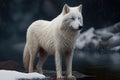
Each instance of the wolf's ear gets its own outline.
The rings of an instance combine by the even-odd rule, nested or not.
[[[78,9],[81,13],[82,11],[82,5],[81,3],[78,7]]]
[[[63,14],[67,14],[68,13],[70,9],[68,5],[66,3],[63,8],[63,12],[62,10]]]

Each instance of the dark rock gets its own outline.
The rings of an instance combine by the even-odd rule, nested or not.
[[[0,62],[0,69],[11,70],[19,70],[20,68],[18,64],[14,61],[10,60],[6,61],[4,61]]]

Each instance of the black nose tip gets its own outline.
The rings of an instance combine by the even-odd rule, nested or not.
[[[79,26],[79,30],[81,30],[83,27],[84,26]]]

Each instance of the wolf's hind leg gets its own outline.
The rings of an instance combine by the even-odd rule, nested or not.
[[[44,50],[41,48],[39,51],[39,60],[36,67],[38,72],[42,74],[43,74],[42,68],[45,61],[48,55],[48,53]]]
[[[33,68],[34,62],[37,52],[37,47],[30,46],[29,49],[30,55],[29,68],[29,72],[33,72]]]

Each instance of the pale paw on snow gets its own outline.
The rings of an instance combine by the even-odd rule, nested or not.
[[[75,76],[68,76],[66,80],[76,80]]]

